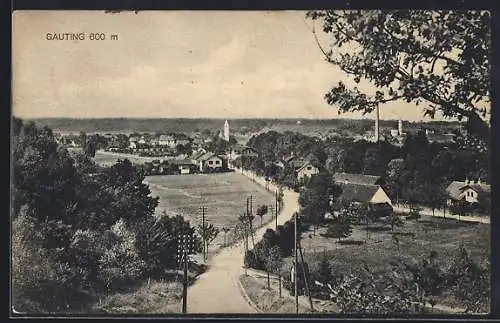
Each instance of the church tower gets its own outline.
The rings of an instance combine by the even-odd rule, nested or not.
[[[227,120],[226,120],[224,124],[224,129],[223,133],[224,139],[225,141],[229,142],[230,133],[229,128],[229,124]]]

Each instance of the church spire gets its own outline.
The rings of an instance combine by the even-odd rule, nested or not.
[[[223,132],[224,136],[224,140],[228,142],[229,142],[230,133],[228,120],[226,118],[224,125],[224,130]]]

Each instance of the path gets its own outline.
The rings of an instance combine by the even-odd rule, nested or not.
[[[490,217],[488,216],[479,217],[479,216],[459,216],[455,214],[446,213],[444,218],[450,219],[454,219],[466,222],[475,222],[485,224],[490,224]],[[435,212],[431,212],[433,211],[428,209],[424,209],[419,211],[420,214],[428,216],[439,217],[443,218],[443,214],[442,210],[435,210]],[[405,207],[393,205],[395,211],[403,213],[409,213],[410,209]]]
[[[244,273],[243,263],[244,257],[244,252],[243,243],[241,242],[230,247],[222,249],[218,254],[214,255],[209,264],[209,270],[200,276],[194,284],[188,288],[187,309],[187,313],[236,313],[240,314],[249,313],[256,313],[254,309],[250,306],[240,292],[238,281],[240,275]],[[283,190],[284,196],[283,195],[284,206],[282,211],[278,216],[278,224],[283,224],[290,219],[294,212],[298,211],[298,193],[288,190]],[[272,221],[257,230],[255,234],[256,242],[260,239],[268,228],[275,229],[275,221]],[[265,186],[265,180],[255,176],[255,182]],[[271,191],[277,190],[276,186],[270,183],[269,187]],[[249,172],[243,172],[243,174],[253,179],[254,177]]]

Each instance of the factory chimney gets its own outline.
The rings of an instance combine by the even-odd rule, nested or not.
[[[374,137],[375,142],[379,142],[379,108],[377,104],[376,108],[376,112],[375,127],[375,139]]]

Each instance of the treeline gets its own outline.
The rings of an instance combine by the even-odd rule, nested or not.
[[[163,277],[165,269],[176,268],[177,238],[181,233],[192,236],[197,250],[201,250],[201,243],[192,226],[180,216],[172,217],[165,215],[159,218],[153,215],[159,199],[151,197],[149,187],[143,183],[144,175],[127,160],[122,160],[107,168],[97,167],[91,159],[83,153],[72,158],[66,149],[58,146],[50,128],[39,129],[31,122],[25,123],[15,118],[13,125],[13,137],[12,230],[12,292],[14,308],[20,312],[34,312],[47,313],[80,311],[100,295],[114,292],[133,285],[147,277]]]
[[[425,307],[429,305],[433,308],[444,295],[451,295],[466,312],[483,312],[488,310],[490,300],[489,287],[491,268],[488,258],[481,262],[473,260],[463,246],[459,246],[451,262],[442,262],[434,251],[415,262],[407,259],[389,264],[392,269],[387,273],[374,272],[365,264],[360,267],[358,263],[348,270],[343,271],[332,266],[325,252],[320,261],[315,261],[316,254],[312,255],[313,261],[302,266],[299,262],[298,292],[304,295],[306,278],[313,297],[332,300],[339,306],[342,313],[369,313],[384,314],[407,313],[421,313],[427,311]],[[320,173],[307,182],[299,197],[300,210],[297,219],[297,244],[302,240],[302,234],[312,226],[328,225],[325,236],[338,238],[347,237],[351,232],[351,225],[364,225],[367,231],[369,223],[391,226],[391,230],[405,224],[395,212],[387,217],[379,217],[362,206],[349,206],[343,209],[337,219],[327,220],[323,217],[329,207],[328,196],[340,189],[330,181],[328,173]],[[295,216],[275,229],[267,229],[262,238],[245,256],[245,266],[259,270],[277,274],[284,279],[283,287],[293,293],[294,287],[290,280],[290,268],[283,268],[284,258],[293,257],[295,242]]]
[[[446,205],[445,189],[452,181],[469,179],[474,180],[480,179],[484,182],[489,182],[490,177],[489,166],[489,151],[459,142],[446,144],[429,142],[424,131],[408,134],[402,146],[398,147],[384,141],[377,143],[362,140],[357,141],[347,138],[322,140],[291,132],[280,133],[272,131],[251,138],[247,145],[259,151],[259,157],[241,157],[235,164],[286,186],[293,188],[298,186],[294,167],[286,163],[281,167],[276,164],[291,156],[309,160],[321,170],[326,170],[332,174],[342,172],[381,176],[381,184],[393,201],[406,202],[411,206],[420,205],[436,208]]]

